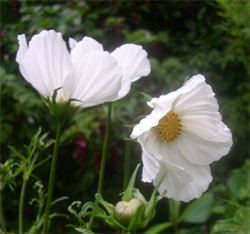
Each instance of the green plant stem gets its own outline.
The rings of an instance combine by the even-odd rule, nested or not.
[[[6,222],[5,224],[5,219],[3,211],[2,200],[2,192],[0,189],[0,219],[1,223],[0,221],[2,228],[3,232],[6,233],[7,233]]]
[[[23,230],[23,216],[24,202],[26,189],[28,180],[24,178],[23,180],[23,184],[22,185],[20,197],[19,204],[19,232],[20,234],[24,233]]]
[[[124,191],[125,191],[128,185],[129,178],[130,172],[130,145],[131,147],[130,141],[126,140],[125,143],[125,154],[124,169]]]
[[[170,216],[171,222],[174,228],[175,233],[179,233],[178,226],[178,219],[180,206],[180,202],[173,200],[174,199],[169,199],[169,206]]]
[[[102,193],[104,176],[106,161],[108,149],[108,146],[110,131],[111,115],[112,111],[112,103],[108,103],[108,111],[106,125],[106,129],[104,142],[103,146],[102,157],[101,166],[99,174],[99,178],[98,185],[97,193]],[[92,229],[91,228],[94,221],[94,217],[96,217],[92,215],[90,218],[89,224],[88,225],[88,229]],[[95,201],[96,205],[98,205],[98,201],[97,200]]]
[[[50,173],[48,189],[48,194],[46,206],[45,212],[43,229],[43,233],[46,234],[48,230],[48,224],[50,211],[52,198],[53,193],[54,181],[55,177],[56,165],[58,154],[59,145],[61,132],[62,126],[62,122],[58,120],[57,127],[56,140],[53,153],[51,166]]]

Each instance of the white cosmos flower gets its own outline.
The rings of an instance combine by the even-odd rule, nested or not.
[[[153,110],[147,117],[141,120],[139,124],[134,127],[131,137],[136,138],[142,148],[142,157],[143,165],[142,182],[152,182],[155,186],[165,173],[168,173],[159,188],[160,193],[166,191],[166,197],[186,202],[196,198],[200,197],[203,192],[207,190],[209,184],[212,180],[209,163],[210,164],[228,153],[232,145],[232,135],[230,130],[222,121],[221,115],[218,111],[219,107],[212,88],[205,82],[204,76],[200,75],[195,75],[186,82],[183,87],[174,92],[152,99],[148,104]]]
[[[24,34],[18,36],[19,44],[19,49],[17,53],[16,60],[19,64],[20,70],[23,76],[42,96],[51,98],[55,89],[62,87],[57,94],[57,101],[66,101],[72,98],[81,101],[74,103],[83,107],[87,107],[117,100],[123,97],[129,92],[130,88],[131,82],[138,80],[140,77],[148,75],[150,71],[150,64],[145,50],[140,46],[133,44],[126,44],[118,48],[112,53],[104,51],[102,45],[90,37],[84,37],[81,41],[77,42],[71,38],[69,42],[71,49],[69,53],[61,34],[52,30],[47,31],[45,30],[33,36],[28,45]]]

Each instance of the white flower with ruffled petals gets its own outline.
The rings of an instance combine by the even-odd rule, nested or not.
[[[179,89],[166,95],[163,95],[158,98],[153,98],[148,104],[153,110],[147,117],[141,120],[139,124],[134,127],[131,137],[136,138],[142,148],[142,157],[143,165],[142,182],[152,182],[155,186],[165,173],[168,173],[159,188],[159,193],[167,192],[166,197],[186,202],[199,197],[206,191],[212,179],[209,163],[210,164],[228,153],[232,145],[232,135],[230,130],[222,121],[221,115],[218,111],[219,107],[212,88],[205,81],[205,77],[201,75],[196,75],[191,78]]]
[[[129,92],[131,83],[141,77],[149,74],[150,70],[150,65],[146,52],[141,46],[132,44],[126,44],[117,49],[112,53],[104,51],[102,45],[90,37],[84,37],[81,41],[77,42],[71,38],[69,43],[71,50],[69,53],[61,34],[52,30],[47,31],[45,30],[40,33],[33,36],[28,45],[24,34],[18,36],[19,44],[19,49],[17,53],[16,60],[19,64],[20,70],[24,78],[45,98],[51,98],[55,89],[62,88],[57,91],[57,101],[66,101],[70,99],[75,99],[80,100],[74,104],[84,107],[88,107],[117,100],[123,97]]]

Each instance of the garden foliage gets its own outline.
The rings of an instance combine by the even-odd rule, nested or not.
[[[49,171],[49,165],[46,161],[52,153],[56,121],[50,114],[44,102],[34,90],[20,75],[15,58],[18,48],[17,35],[25,33],[28,38],[44,29],[53,29],[62,33],[65,38],[73,37],[79,40],[85,35],[93,37],[102,43],[107,50],[111,51],[122,44],[130,42],[140,44],[148,51],[152,70],[149,76],[135,83],[126,98],[113,104],[114,112],[112,116],[110,144],[102,198],[114,205],[120,200],[119,193],[123,191],[122,185],[125,144],[123,139],[130,135],[131,130],[127,125],[132,125],[138,122],[137,117],[150,111],[145,108],[145,96],[140,91],[154,97],[174,90],[193,74],[202,73],[207,77],[208,83],[213,85],[223,118],[232,131],[234,144],[230,154],[212,167],[213,182],[208,192],[198,199],[186,204],[171,201],[167,204],[166,200],[159,201],[154,219],[149,221],[149,226],[142,225],[140,231],[147,233],[173,232],[179,230],[186,233],[198,232],[203,233],[249,233],[249,161],[245,159],[249,156],[249,42],[250,38],[249,19],[250,2],[222,0],[210,1],[139,1],[44,1],[1,1],[1,27],[0,34],[1,62],[0,66],[1,106],[1,156],[0,173],[2,196],[7,228],[12,232],[17,232],[17,208],[23,177],[29,172],[29,179],[27,187],[27,199],[24,205],[24,229],[33,233],[40,228],[38,215],[36,221],[32,219],[37,213],[44,198],[42,180],[45,187]],[[52,232],[73,232],[78,224],[74,216],[67,209],[73,201],[80,200],[82,205],[87,201],[94,201],[101,159],[101,153],[105,132],[107,109],[103,105],[93,108],[89,108],[74,115],[61,136],[61,147],[58,162],[54,198],[62,197],[51,207],[54,216]],[[140,147],[132,143],[131,166],[133,170],[141,159]],[[154,189],[151,185],[138,182],[134,184],[144,195],[148,201]],[[109,226],[99,219],[92,228],[100,232],[112,232]],[[39,164],[34,171],[28,171],[32,162],[32,146],[36,149]]]

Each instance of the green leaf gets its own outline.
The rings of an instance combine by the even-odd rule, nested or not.
[[[245,172],[241,170],[242,171],[237,171],[232,174],[229,178],[227,182],[227,185],[230,191],[234,197],[234,198],[239,199],[240,197],[240,192],[241,188],[249,186],[247,185],[248,181],[248,176]]]
[[[123,126],[127,128],[133,128],[137,125],[135,124],[124,124]],[[129,138],[124,138],[127,139],[131,139]]]
[[[70,206],[69,205],[68,210],[69,212],[77,217],[78,217],[78,212],[72,207],[75,206],[78,208],[80,207],[81,203],[81,201],[75,201],[73,202],[72,202]]]
[[[130,201],[133,197],[133,195],[132,194],[135,181],[136,176],[139,168],[140,166],[140,164],[138,164],[131,177],[127,188],[125,192],[123,193],[122,200],[125,201]]]
[[[205,194],[200,198],[190,203],[186,208],[182,214],[179,220],[179,221],[183,221],[182,220],[189,223],[203,223],[207,221],[211,214],[212,208],[212,206],[214,202],[214,198],[213,194],[209,193]]]
[[[136,198],[145,204],[147,203],[146,199],[145,198],[141,193],[139,189],[135,188],[133,188],[132,194],[133,192],[133,197]]]
[[[7,147],[17,156],[21,159],[25,161],[26,159],[26,157],[17,151],[14,147],[10,146]]]
[[[98,201],[104,206],[106,210],[109,214],[109,215],[113,215],[114,209],[114,208],[113,204],[111,204],[107,202],[103,199],[101,194],[99,193],[98,192],[95,196],[97,201]]]
[[[158,189],[162,182],[165,178],[166,176],[166,172],[159,181],[157,185],[155,187],[152,194],[147,206],[146,205],[145,216],[146,218],[145,223],[147,223],[154,217],[155,213],[155,208],[158,200],[156,196]]]
[[[59,202],[66,200],[70,199],[69,198],[68,196],[64,196],[59,198],[58,198],[54,200],[51,204],[51,206],[52,206]]]
[[[145,204],[141,204],[143,205],[140,205],[136,211],[135,215],[131,221],[130,222],[128,228],[129,231],[137,230],[137,229],[141,228],[144,220],[143,219],[143,215],[145,208]]]
[[[250,216],[249,207],[245,207],[241,206],[243,207],[238,208],[235,213],[233,217],[229,219],[220,220],[216,222],[214,226],[212,228],[211,233],[233,233],[231,234],[238,233],[249,233],[249,224]]]
[[[75,228],[75,230],[81,233],[88,234],[95,234],[95,233],[91,231],[84,228]]]
[[[93,208],[91,209],[96,210],[98,208],[94,202],[86,202],[82,207],[80,212],[78,213],[78,217],[83,218],[86,216],[88,216],[90,212],[87,212],[88,209]]]
[[[41,133],[42,129],[43,128],[39,127],[37,132],[36,133],[32,138],[33,141],[37,141],[36,140],[39,136]]]
[[[172,226],[172,224],[168,222],[164,222],[164,223],[157,224],[151,227],[144,232],[144,234],[156,234],[161,232]]]
[[[136,143],[137,141],[135,139],[129,138],[124,138],[124,140],[134,142]]]
[[[140,92],[140,94],[141,94],[145,97],[147,101],[151,101],[152,97],[149,95],[143,92]]]
[[[36,168],[47,162],[51,157],[51,155],[48,156],[48,157],[42,160],[36,164],[32,167],[32,171]]]

